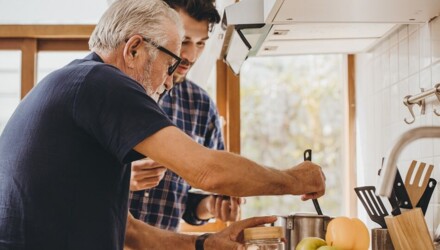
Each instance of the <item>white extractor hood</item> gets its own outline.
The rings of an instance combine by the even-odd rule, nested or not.
[[[375,45],[380,39],[396,29],[402,24],[416,23],[425,23],[439,15],[440,11],[440,0],[242,0],[225,8],[222,22],[224,33],[223,49],[221,55],[238,75],[242,62],[249,56],[262,56],[308,54],[343,53],[354,54],[365,51]]]

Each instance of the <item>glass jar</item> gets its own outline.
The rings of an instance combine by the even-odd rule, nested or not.
[[[283,227],[256,227],[252,228],[248,228],[244,230],[244,238],[245,242],[246,250],[285,250],[285,245],[282,239],[284,238],[283,231]]]

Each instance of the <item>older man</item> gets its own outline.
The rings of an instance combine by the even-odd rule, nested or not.
[[[220,16],[212,0],[164,0],[167,4],[178,12],[181,18],[185,32],[180,53],[182,61],[173,76],[174,87],[162,95],[158,103],[174,124],[200,144],[212,149],[224,150],[224,143],[220,121],[216,105],[205,90],[192,81],[186,78],[189,71],[203,52],[209,36],[209,30],[220,21]],[[192,225],[203,225],[212,217],[226,221],[237,221],[240,215],[240,208],[243,198],[216,196],[218,195],[205,195],[188,191],[192,188],[184,179],[168,169],[163,175],[163,169],[151,160],[143,159],[132,164],[130,203],[130,211],[134,217],[154,226],[173,231],[178,230],[181,219]],[[148,188],[154,185],[163,177],[156,187]]]
[[[214,192],[238,196],[287,194],[304,195],[304,199],[319,197],[326,191],[324,177],[319,166],[307,162],[283,171],[266,168],[242,157],[227,152],[211,150],[199,145],[173,125],[151,97],[157,94],[158,88],[163,85],[170,89],[172,82],[172,75],[180,61],[179,54],[183,32],[178,15],[160,0],[121,0],[113,3],[101,18],[88,42],[93,53],[83,59],[74,61],[44,78],[21,102],[7,124],[0,138],[0,249],[123,249],[127,217],[128,194],[130,171],[124,164],[148,156],[185,178],[193,186]],[[155,240],[165,242],[165,236],[173,236],[168,242],[180,242],[181,249],[194,249],[195,236],[183,236],[176,234],[158,233],[152,228],[129,217],[127,240],[134,245],[141,241],[140,235],[156,235]],[[206,246],[231,247],[239,231],[244,227],[267,222],[270,218],[257,218],[217,234],[207,239]]]

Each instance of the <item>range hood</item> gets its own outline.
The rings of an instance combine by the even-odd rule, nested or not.
[[[395,30],[402,24],[410,24],[425,23],[439,15],[440,11],[440,0],[435,0],[242,0],[225,8],[222,20],[222,28],[224,32],[221,56],[237,75],[242,64],[249,56],[268,56],[306,54],[322,54],[337,53],[356,54],[367,50],[377,44],[379,40]]]

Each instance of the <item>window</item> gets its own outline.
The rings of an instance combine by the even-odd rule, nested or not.
[[[89,53],[87,40],[95,25],[72,25],[68,26],[62,25],[0,25],[0,133],[2,132],[7,122],[20,101],[34,86],[41,79],[52,71],[65,65],[75,58],[80,58]]]
[[[244,63],[240,73],[241,119],[241,154],[267,166],[288,168],[303,161],[303,152],[307,149],[312,149],[312,160],[322,166],[327,178],[327,188],[326,193],[319,201],[324,214],[331,215],[344,214],[343,198],[343,188],[345,167],[342,153],[344,137],[344,94],[346,62],[343,55],[309,55],[305,56],[259,57],[250,58]],[[284,196],[267,196],[249,197],[243,208],[242,218],[265,215],[285,215],[301,212],[307,212],[316,213],[312,201],[302,202],[298,196],[286,195]]]
[[[17,106],[20,100],[20,89],[21,59],[21,51],[5,50],[1,50],[0,53],[0,135],[3,130],[7,122]]]
[[[41,81],[45,76],[53,71],[62,67],[74,60],[83,58],[91,52],[89,51],[47,51],[43,52],[38,52],[38,61],[37,66],[38,64],[37,75],[37,82]]]

